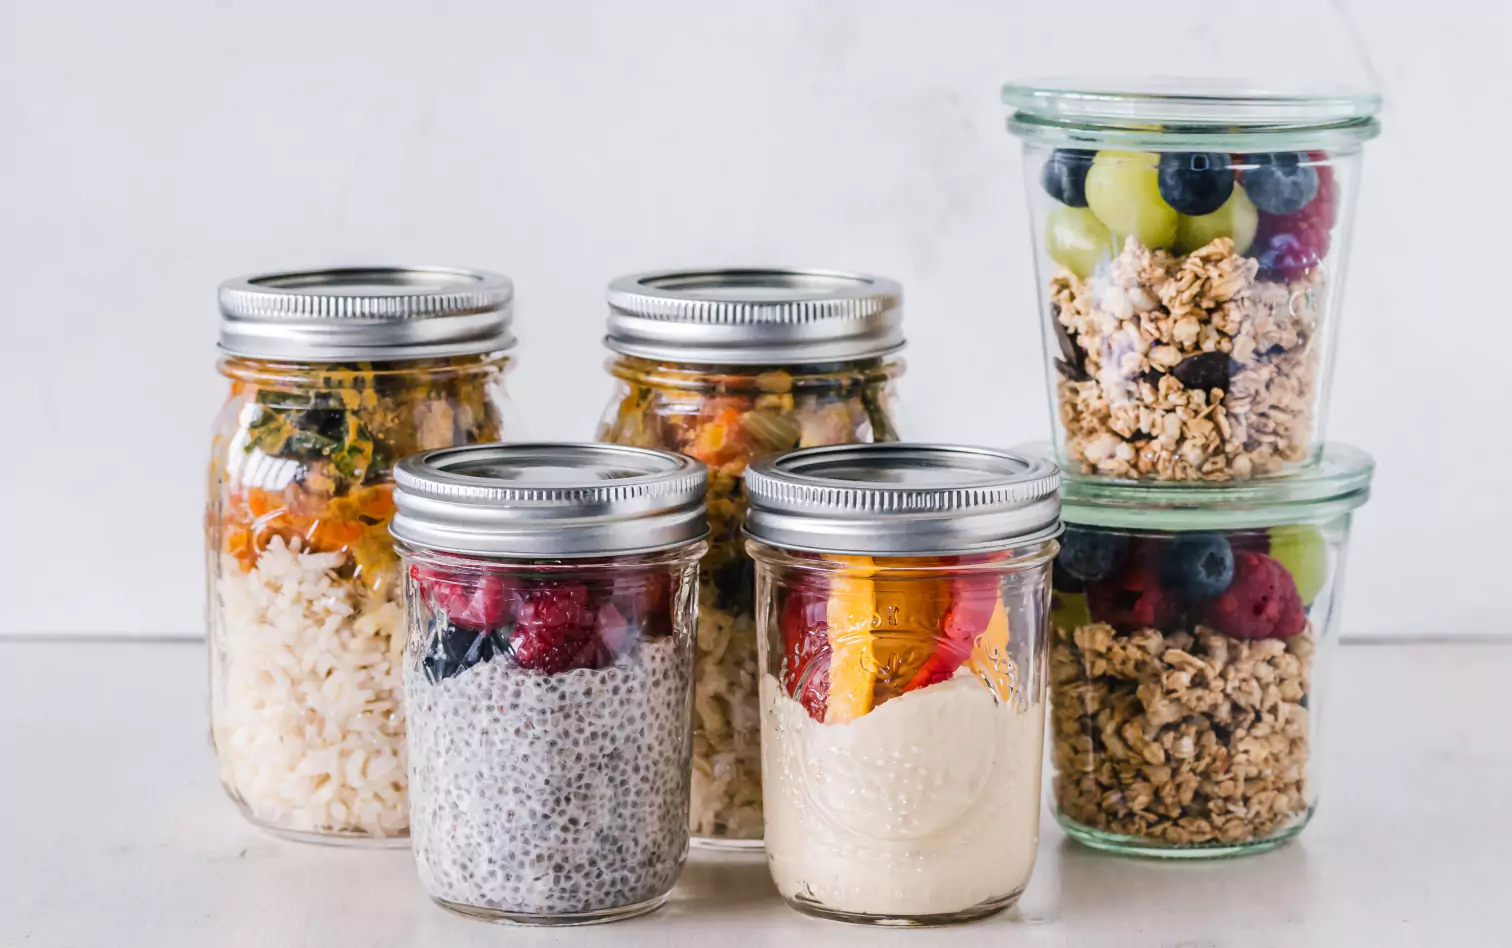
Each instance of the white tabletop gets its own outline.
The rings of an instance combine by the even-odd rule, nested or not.
[[[761,858],[694,855],[667,909],[643,919],[591,928],[556,930],[504,928],[454,916],[431,904],[418,885],[407,850],[367,851],[295,844],[267,837],[245,824],[219,787],[206,734],[203,650],[197,644],[48,642],[0,642],[0,945],[93,948],[263,946],[617,946],[974,945],[1079,948],[1306,946],[1507,946],[1512,934],[1512,644],[1350,645],[1337,651],[1324,723],[1322,799],[1318,817],[1296,842],[1273,853],[1213,863],[1167,864],[1099,855],[1070,844],[1046,815],[1036,872],[1019,907],[997,919],[953,929],[888,932],[811,919],[789,910],[774,894]]]

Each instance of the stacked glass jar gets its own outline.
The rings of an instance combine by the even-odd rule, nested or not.
[[[709,468],[710,547],[701,564],[693,734],[692,831],[696,842],[721,847],[759,847],[763,831],[757,636],[753,572],[740,535],[746,507],[741,478],[753,458],[814,446],[898,440],[892,383],[902,372],[901,288],[887,279],[833,271],[741,269],[668,271],[624,277],[610,284],[607,346],[617,354],[608,365],[618,384],[597,435],[600,441],[677,451],[703,461]]]
[[[1363,452],[1324,441],[1327,400],[1361,143],[1378,134],[1376,96],[1290,94],[1153,83],[1085,90],[1057,84],[1007,86],[1011,130],[1024,140],[1055,440],[1045,452],[1062,464],[1065,534],[1055,568],[1051,694],[1056,817],[1075,839],[1108,850],[1180,857],[1225,855],[1274,847],[1302,829],[1316,804],[1315,764],[1320,674],[1334,637],[1351,512],[1367,498],[1373,464]]]
[[[395,462],[416,451],[502,438],[508,428],[502,379],[509,361],[512,285],[507,278],[486,272],[432,268],[366,268],[269,274],[228,281],[220,287],[222,372],[232,382],[213,434],[207,509],[207,590],[212,732],[224,787],[250,820],[275,833],[320,841],[404,841],[409,824],[401,663],[404,636],[399,562],[389,535]]]

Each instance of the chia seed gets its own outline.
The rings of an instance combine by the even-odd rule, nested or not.
[[[669,892],[686,857],[688,836],[691,674],[689,644],[672,637],[645,642],[606,669],[578,669],[551,676],[522,668],[502,654],[434,684],[413,663],[406,668],[412,842],[421,880],[432,897],[449,902],[521,914],[550,915],[599,911],[644,902]]]

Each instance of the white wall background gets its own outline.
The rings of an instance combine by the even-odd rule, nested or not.
[[[1216,74],[1377,84],[1387,97],[1384,137],[1368,147],[1336,384],[1332,435],[1368,447],[1380,461],[1375,500],[1359,515],[1344,624],[1350,635],[1512,634],[1505,603],[1512,504],[1505,486],[1512,434],[1505,398],[1512,320],[1505,283],[1512,253],[1506,53],[1512,8],[1493,0],[1163,5],[948,0],[532,3],[266,2],[9,3],[0,10],[0,634],[197,635],[201,614],[201,497],[208,426],[224,389],[214,371],[215,285],[222,277],[262,269],[362,262],[441,262],[501,269],[517,279],[521,348],[512,390],[537,437],[588,438],[607,394],[600,344],[603,283],[620,272],[668,265],[775,262],[874,270],[902,280],[912,345],[904,391],[917,437],[1001,444],[1045,436],[1047,419],[1019,157],[996,94],[1004,79],[1049,74]]]

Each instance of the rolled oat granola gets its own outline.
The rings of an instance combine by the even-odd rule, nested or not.
[[[1069,458],[1085,473],[1124,478],[1225,481],[1275,473],[1309,457],[1313,447],[1319,366],[1318,322],[1324,308],[1327,280],[1323,267],[1315,266],[1286,283],[1259,279],[1259,261],[1237,254],[1233,240],[1224,236],[1185,256],[1150,248],[1130,236],[1111,265],[1083,279],[1063,267],[1050,280],[1051,307],[1061,351],[1056,395]]]
[[[1315,639],[1311,626],[1289,639],[1242,640],[1199,626],[1192,632],[1165,633],[1148,627],[1124,635],[1103,621],[1055,629],[1051,657],[1053,759],[1057,770],[1054,791],[1059,813],[1082,826],[1177,846],[1250,842],[1270,837],[1302,822],[1308,810],[1307,764],[1310,752],[1308,696]]]

